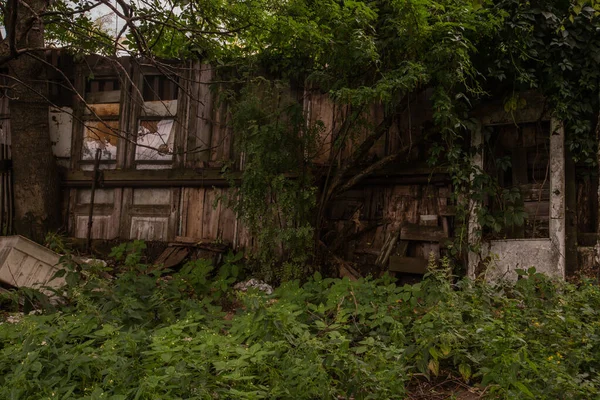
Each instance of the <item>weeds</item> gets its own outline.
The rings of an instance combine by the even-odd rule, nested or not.
[[[217,271],[208,261],[190,262],[178,272],[152,269],[140,264],[139,245],[114,250],[121,267],[113,280],[107,280],[84,265],[65,273],[78,273],[70,281],[60,312],[49,309],[40,315],[28,315],[0,325],[0,398],[7,399],[372,399],[407,398],[407,391],[416,381],[452,379],[476,387],[489,398],[588,399],[600,397],[597,367],[600,363],[600,289],[589,281],[576,286],[552,281],[534,270],[520,271],[521,279],[516,284],[496,286],[465,280],[452,283],[446,268],[432,271],[420,284],[397,286],[390,277],[356,281],[324,278],[317,274],[302,286],[296,281],[285,283],[270,296],[252,289],[244,293],[230,289],[240,273],[239,258],[231,254]]]

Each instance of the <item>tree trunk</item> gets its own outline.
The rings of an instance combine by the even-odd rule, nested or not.
[[[45,74],[46,65],[44,61],[45,56],[42,51],[32,51],[19,56],[8,64],[10,77],[14,79],[10,105],[13,173],[14,181],[15,213],[14,225],[16,232],[37,241],[42,241],[46,233],[59,227],[60,216],[60,194],[58,172],[49,137],[49,104],[47,100],[48,90]],[[16,44],[19,49],[28,48],[42,48],[44,44],[43,27],[41,21],[36,19],[31,10],[42,12],[47,4],[45,0],[26,0],[28,8],[19,3],[16,19],[16,31],[21,33],[17,36]],[[26,26],[25,21],[33,21]]]

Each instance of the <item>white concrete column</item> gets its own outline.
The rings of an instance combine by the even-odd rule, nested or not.
[[[561,121],[551,119],[550,154],[550,213],[549,228],[550,238],[552,245],[553,260],[556,260],[556,275],[565,278],[566,263],[565,253],[566,249],[565,244],[566,229],[565,210],[565,169],[564,136],[564,127]]]

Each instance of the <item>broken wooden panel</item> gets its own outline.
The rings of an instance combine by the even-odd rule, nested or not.
[[[119,121],[110,120],[112,121],[85,121],[82,152],[82,160],[95,160],[96,149],[101,149],[101,158],[103,161],[116,160],[117,156],[117,150],[119,135]]]
[[[160,265],[164,268],[172,268],[180,264],[187,258],[190,253],[190,248],[187,246],[168,246],[161,254],[154,263],[156,265]]]
[[[49,286],[55,288],[63,286],[65,282],[63,278],[51,279],[58,270],[60,256],[52,251],[21,236],[8,236],[4,237],[0,237],[0,281],[8,285],[15,287],[20,287],[39,288],[42,286]]]
[[[219,227],[218,226],[219,231],[217,237],[226,243],[232,244],[236,237],[236,231],[238,223],[235,213],[232,209],[225,206],[225,204],[222,204],[221,207]]]
[[[204,210],[202,222],[204,224],[203,233],[203,238],[211,240],[216,240],[218,237],[218,230],[220,218],[221,204],[219,200],[221,194],[221,189],[215,188],[211,189],[207,189],[205,193],[204,204]]]

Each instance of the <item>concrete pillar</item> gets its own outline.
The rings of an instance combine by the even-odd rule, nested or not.
[[[565,240],[566,232],[565,209],[565,197],[566,193],[565,180],[564,125],[559,121],[552,118],[551,123],[550,150],[550,214],[549,227],[550,239],[552,244],[553,260],[556,260],[557,275],[565,278],[566,262],[566,251]]]

